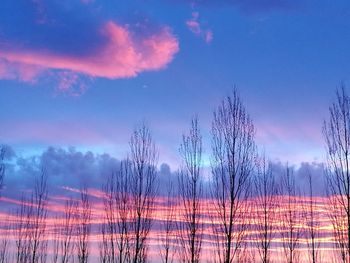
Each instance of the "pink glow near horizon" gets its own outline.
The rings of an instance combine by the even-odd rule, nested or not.
[[[328,216],[329,211],[328,206],[329,206],[328,199],[323,197],[315,197],[316,207],[315,213],[317,214],[318,230],[321,234],[318,240],[321,244],[320,250],[323,257],[333,257],[334,251],[333,245],[334,241],[332,234],[332,224]],[[101,234],[99,233],[98,226],[103,223],[104,207],[102,200],[103,192],[97,189],[89,189],[88,192],[92,201],[92,218],[91,223],[93,231],[90,239],[92,256],[97,258],[98,254],[98,242],[101,241]],[[157,197],[155,201],[155,205],[152,217],[155,223],[149,235],[150,255],[153,259],[159,257],[159,242],[164,236],[160,226],[165,219],[168,209],[166,199],[162,197]],[[204,225],[203,259],[210,259],[215,248],[214,243],[212,226],[216,226],[219,222],[215,215],[215,210],[208,198],[201,201],[203,214],[202,221]],[[51,240],[57,237],[53,234],[63,220],[64,201],[69,199],[65,195],[51,196],[47,209],[49,211],[46,226],[48,233],[44,239]],[[12,231],[7,227],[14,222],[19,222],[16,214],[3,211],[0,214],[0,220],[3,224],[0,229],[0,239],[6,236],[7,239],[14,241],[15,237]],[[282,238],[279,234],[273,237],[272,252],[273,257],[278,258],[283,258]],[[257,231],[251,227],[246,232],[246,241],[250,250],[258,257],[255,246]],[[299,251],[302,262],[307,262],[307,238],[303,236],[299,239],[300,246]],[[250,212],[245,214],[244,218],[237,218],[238,222],[245,220],[250,220],[250,225],[259,224],[259,215],[254,212]],[[175,221],[179,222],[183,220],[182,211],[183,211],[178,199],[174,198],[175,208],[176,213]],[[20,205],[20,200],[2,197],[2,202],[9,205]],[[278,219],[284,213],[283,204],[286,200],[281,196],[280,203],[282,204],[276,213]],[[75,188],[64,187],[63,190],[76,194],[77,199],[81,190]],[[280,221],[276,220],[274,225],[277,232],[285,231]],[[308,199],[304,197],[294,199],[299,205],[307,203]],[[177,234],[175,229],[172,235],[172,242],[177,248]],[[301,221],[296,226],[304,231],[306,227],[306,221]],[[303,210],[301,205],[296,209]],[[253,199],[246,201],[254,203]]]

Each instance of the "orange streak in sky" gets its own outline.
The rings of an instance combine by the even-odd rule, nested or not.
[[[315,197],[316,204],[315,210],[318,226],[317,230],[321,233],[317,240],[321,243],[320,250],[323,258],[334,259],[334,247],[333,228],[332,223],[328,216],[329,210],[328,198],[320,197]],[[215,214],[215,209],[209,199],[202,199],[201,202],[203,215],[202,216],[202,223],[204,224],[203,259],[210,259],[215,248],[212,226],[216,226],[220,223],[219,219]],[[96,189],[89,189],[88,192],[93,199],[91,224],[92,226],[92,233],[90,239],[91,244],[92,256],[97,259],[99,253],[98,248],[98,243],[102,240],[102,236],[99,232],[99,226],[103,223],[104,209],[104,205],[102,200],[104,193]],[[166,198],[161,197],[157,197],[155,201],[155,205],[152,217],[155,221],[152,230],[149,235],[150,255],[159,259],[159,241],[164,238],[164,234],[161,230],[160,225],[166,218],[169,207],[166,206],[167,202]],[[52,196],[47,206],[48,213],[48,217],[46,221],[46,228],[47,232],[45,239],[51,241],[56,238],[55,232],[58,226],[62,225],[65,207],[64,202],[69,198],[63,196]],[[244,220],[249,219],[250,226],[246,233],[246,241],[251,252],[256,254],[256,259],[258,259],[257,250],[254,245],[258,231],[252,226],[259,223],[259,210],[251,210],[257,212],[249,212],[238,218],[236,222],[240,224]],[[15,237],[12,227],[19,219],[15,213],[11,212],[1,211],[0,216],[1,225],[0,232],[0,239],[6,239],[12,242],[11,250],[13,250]],[[279,233],[285,230],[281,221],[277,220],[272,223],[278,234],[274,236],[272,244],[272,254],[275,259],[283,257],[282,239]],[[299,239],[300,247],[299,249],[301,262],[306,262],[308,257],[307,248],[307,237],[303,236]],[[183,210],[178,200],[175,197],[173,200],[175,212],[175,221],[181,221],[184,219],[183,215]],[[2,197],[1,201],[9,207],[18,206],[21,204],[21,200]],[[285,210],[286,197],[280,197],[280,205],[276,212],[276,219],[280,218]],[[309,199],[296,197],[295,200],[295,209],[303,210],[303,206],[297,206],[297,204],[307,203]],[[175,230],[171,237],[172,242],[175,247],[178,246],[177,239],[178,234]],[[302,218],[296,226],[304,231],[307,223]],[[79,194],[80,190],[73,188],[65,187],[64,190]],[[254,205],[254,198],[247,201]],[[74,221],[73,224],[77,224],[80,222]]]

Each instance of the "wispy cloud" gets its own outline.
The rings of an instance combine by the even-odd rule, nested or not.
[[[205,28],[201,24],[199,20],[199,12],[192,12],[192,16],[188,21],[187,19],[186,24],[189,30],[196,35],[202,38],[206,43],[210,43],[213,39],[213,34],[212,30]]]
[[[65,94],[71,96],[79,96],[83,94],[87,89],[88,85],[86,81],[78,74],[74,72],[70,71],[64,71],[58,74],[59,83],[58,81],[58,84],[57,89],[56,89],[59,94]]]

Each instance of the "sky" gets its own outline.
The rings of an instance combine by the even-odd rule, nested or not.
[[[210,128],[213,112],[223,97],[229,94],[235,85],[255,125],[257,145],[273,160],[299,165],[304,162],[322,162],[326,153],[322,134],[322,122],[328,115],[328,108],[335,97],[335,90],[343,82],[348,84],[350,73],[350,5],[348,1],[302,0],[147,0],[114,1],[96,0],[30,0],[3,0],[0,14],[0,142],[11,146],[18,158],[54,151],[68,151],[73,147],[83,155],[101,156],[105,153],[119,159],[128,151],[128,143],[132,129],[145,122],[150,128],[159,150],[159,163],[166,163],[175,170],[179,163],[178,150],[182,133],[187,131],[193,115],[198,114],[203,135],[206,160],[210,158]]]
[[[93,215],[102,215],[101,187],[111,173],[116,171],[129,150],[129,141],[133,130],[144,123],[149,127],[159,153],[157,185],[160,189],[158,199],[162,199],[169,177],[175,182],[176,171],[180,164],[179,148],[183,134],[188,131],[192,116],[198,116],[203,137],[204,159],[204,172],[210,172],[210,157],[211,153],[210,130],[213,113],[223,99],[236,88],[256,128],[256,144],[273,161],[272,170],[279,175],[285,174],[287,161],[292,166],[302,193],[307,195],[307,172],[313,174],[314,193],[324,205],[324,177],[325,145],[322,133],[323,121],[328,118],[328,108],[335,99],[335,90],[343,84],[350,86],[350,2],[346,0],[331,1],[327,0],[136,0],[120,1],[96,0],[2,0],[0,11],[0,145],[6,145],[5,185],[1,192],[0,221],[0,240],[4,235],[1,223],[14,216],[10,209],[18,206],[20,198],[32,192],[33,185],[43,166],[49,177],[50,209],[48,226],[56,226],[55,213],[62,211],[64,200],[70,196],[77,197],[82,186],[86,186],[93,201]],[[319,211],[321,221],[329,211],[323,205]],[[329,221],[323,221],[327,234],[331,230]],[[203,188],[209,189],[206,180]],[[165,209],[158,206],[160,213]]]

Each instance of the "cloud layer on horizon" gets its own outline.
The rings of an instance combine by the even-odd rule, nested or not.
[[[90,151],[80,151],[73,148],[67,148],[69,149],[49,147],[40,154],[35,154],[25,157],[18,155],[10,146],[6,146],[6,168],[4,196],[12,198],[20,198],[21,192],[30,191],[33,189],[35,179],[40,173],[43,168],[48,176],[50,191],[53,194],[58,194],[64,187],[80,189],[83,186],[93,189],[100,190],[103,185],[111,174],[119,170],[120,160],[107,153],[101,154],[97,154]],[[291,166],[290,169],[294,172],[296,181],[302,193],[308,194],[308,182],[307,173],[311,173],[315,194],[321,196],[325,195],[324,188],[324,163],[301,163],[300,167]],[[172,171],[168,164],[164,163],[159,166],[157,183],[160,195],[166,194],[170,182],[175,190],[177,188],[178,174],[176,169]],[[279,162],[272,162],[271,165],[272,172],[276,178],[276,182],[280,182],[282,176],[286,170],[286,164]],[[203,180],[203,188],[209,190],[208,180]],[[210,167],[203,167],[202,172],[206,171],[210,173]]]
[[[72,147],[67,149],[61,148],[49,147],[40,154],[33,154],[25,157],[19,155],[9,146],[5,146],[6,154],[5,184],[4,195],[9,196],[13,198],[20,197],[21,192],[32,191],[35,180],[40,174],[43,169],[48,177],[50,191],[54,194],[60,192],[62,187],[80,188],[83,186],[99,190],[107,180],[110,175],[118,171],[120,163],[120,160],[107,153],[101,154],[94,153],[91,151],[79,151]],[[168,164],[160,164],[158,171],[158,181],[159,185],[166,186],[169,180],[173,181],[177,178],[175,172],[171,171]],[[166,191],[164,187],[160,187],[161,191]]]

